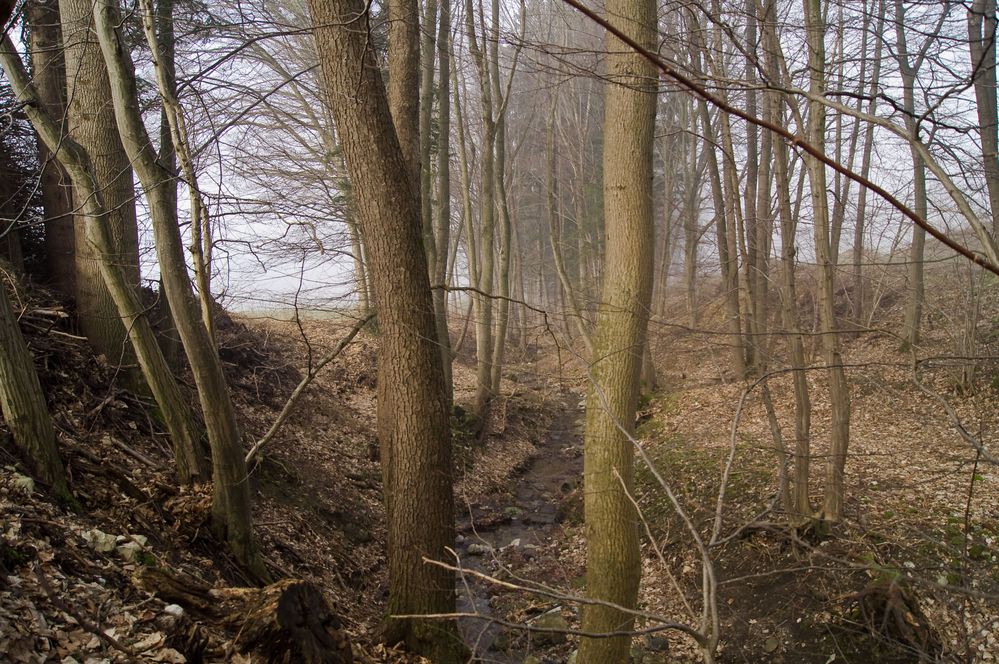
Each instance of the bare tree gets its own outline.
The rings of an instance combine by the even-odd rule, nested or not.
[[[217,535],[228,543],[238,560],[259,580],[269,580],[269,574],[259,555],[253,535],[249,487],[238,425],[216,348],[198,311],[198,303],[193,293],[184,258],[175,198],[169,193],[175,186],[174,176],[159,161],[141,117],[134,67],[118,28],[121,22],[117,0],[101,0],[94,8],[95,26],[110,78],[115,117],[124,146],[139,175],[143,190],[149,202],[163,284],[197,387],[212,453],[213,499],[213,520]],[[186,171],[190,171],[190,158],[187,148],[187,138],[177,100],[169,97],[168,87],[163,79],[165,68],[159,66],[161,92],[165,92],[164,102],[168,109],[172,140]],[[143,27],[156,64],[162,63],[155,30],[155,14],[151,0],[145,0],[141,3]],[[196,206],[191,214],[201,214]],[[197,187],[192,180],[188,186]]]
[[[807,154],[805,161],[808,171],[812,206],[814,238],[818,275],[817,286],[820,332],[822,336],[823,359],[827,369],[832,417],[828,460],[826,466],[825,500],[822,515],[825,520],[836,521],[841,518],[844,499],[843,478],[850,432],[850,407],[849,394],[836,326],[834,306],[834,266],[832,262],[831,237],[825,165],[815,157]],[[808,44],[810,92],[817,99],[825,94],[825,29],[821,0],[803,0]],[[816,99],[810,99],[808,106],[807,136],[810,143],[821,151],[825,143],[825,107]]]

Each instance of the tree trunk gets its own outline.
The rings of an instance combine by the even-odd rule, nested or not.
[[[8,299],[6,281],[0,278],[0,410],[16,444],[31,465],[32,472],[50,487],[52,494],[63,501],[72,498],[67,482],[65,471],[58,451],[55,431],[30,352],[22,336],[15,313]]]
[[[118,315],[128,323],[127,330],[143,375],[153,395],[170,435],[180,480],[185,483],[202,478],[204,472],[197,463],[199,434],[185,396],[181,392],[158,345],[147,314],[126,274],[125,266],[105,259],[97,263],[101,277],[107,285]],[[12,42],[5,38],[0,49],[0,61],[17,96],[25,105],[25,112],[38,134],[51,151],[58,148],[58,159],[71,179],[77,195],[84,205],[81,211],[85,224],[86,240],[95,256],[110,256],[115,245],[108,219],[109,213],[89,155],[72,137],[66,135],[63,125],[45,113],[25,73]]]
[[[968,11],[968,22],[969,44],[974,75],[974,80],[984,172],[989,194],[990,208],[993,218],[992,235],[999,242],[999,112],[997,108],[997,84],[996,43],[998,22],[996,0],[974,0]]]
[[[450,14],[450,0],[441,3],[437,48],[439,76],[438,89],[438,129],[439,139],[437,157],[438,196],[436,217],[433,224],[434,245],[436,249],[432,285],[444,286],[448,279],[451,213],[450,166],[450,133],[451,129],[450,98],[451,73],[450,42],[451,21]],[[446,290],[439,288],[433,293],[437,336],[440,345],[448,404],[453,401],[453,387],[452,370],[453,354],[450,340]]]
[[[480,176],[480,231],[478,239],[479,258],[478,293],[473,296],[475,301],[477,382],[475,404],[475,412],[479,419],[480,427],[484,428],[488,419],[490,402],[492,398],[493,314],[492,298],[494,285],[495,253],[494,249],[496,205],[495,157],[496,125],[493,114],[494,110],[493,90],[490,80],[490,71],[482,45],[478,41],[475,28],[475,13],[472,0],[465,0],[466,30],[469,48],[472,55],[479,81],[480,97],[480,111],[483,135],[481,149]]]
[[[491,363],[491,391],[493,395],[499,394],[506,343],[510,310],[512,226],[506,182],[507,161],[506,144],[506,110],[508,101],[500,87],[499,44],[499,0],[492,0],[492,32],[490,50],[492,97],[496,106],[495,119],[495,165],[494,169],[496,206],[499,224],[497,279],[497,296],[495,325]],[[511,81],[516,72],[516,55],[509,73]]]
[[[726,343],[729,349],[732,370],[738,380],[746,374],[745,355],[742,340],[737,267],[737,258],[731,254],[729,240],[730,232],[724,192],[721,183],[721,174],[715,151],[714,132],[708,111],[706,102],[700,99],[699,104],[702,128],[704,128],[704,147],[708,160],[708,167],[715,213],[716,236],[721,272],[727,336]]]
[[[108,76],[94,34],[91,0],[59,0],[67,82],[69,135],[89,154],[107,215],[106,221],[111,240],[104,255],[97,253],[93,244],[87,241],[87,223],[79,212],[86,208],[81,192],[75,191],[74,209],[78,211],[75,223],[77,310],[81,329],[95,347],[113,364],[131,365],[136,360],[127,342],[126,326],[101,273],[104,262],[119,266],[129,288],[135,290],[139,287],[138,242],[131,166],[122,146],[111,109]],[[138,380],[132,378],[133,388]]]
[[[44,214],[46,270],[49,284],[66,297],[72,297],[76,294],[74,262],[76,253],[73,219],[72,190],[68,177],[42,140],[38,140],[38,150],[41,173],[40,184]],[[66,76],[62,50],[62,40],[58,4],[57,0],[33,0],[24,6],[29,27],[29,49],[33,81],[43,107],[52,117],[63,118],[65,113]]]
[[[421,206],[421,225],[424,246],[431,275],[431,284],[435,283],[436,262],[437,249],[434,230],[431,151],[432,147],[432,117],[434,93],[435,33],[438,4],[437,0],[427,0],[424,13],[420,59],[419,100],[419,191]],[[447,97],[442,99],[442,106],[447,106]]]
[[[830,452],[826,467],[826,479],[823,518],[836,522],[841,518],[844,498],[843,479],[849,440],[850,410],[849,393],[835,325],[834,304],[834,267],[831,260],[829,206],[827,196],[825,166],[817,158],[806,156],[813,211],[813,220],[818,278],[819,329],[822,339],[823,359],[826,365],[829,383],[831,414]],[[804,0],[809,55],[810,93],[818,98],[825,94],[825,73],[824,25],[822,21],[821,0]],[[808,105],[808,140],[819,149],[823,149],[825,130],[825,110],[821,102],[813,98]]]
[[[454,574],[424,562],[422,558],[443,559],[454,544],[454,509],[451,479],[452,465],[449,420],[440,353],[435,343],[436,331],[426,258],[421,246],[420,207],[415,191],[400,185],[408,168],[393,127],[382,81],[368,35],[367,6],[360,0],[310,1],[317,47],[325,79],[327,98],[340,132],[343,148],[368,246],[380,320],[381,346],[379,353],[378,409],[379,436],[390,455],[382,459],[388,518],[388,561],[390,585],[385,636],[389,642],[404,641],[410,648],[440,663],[464,661],[463,648],[453,623],[393,618],[398,615],[454,612]]]
[[[781,231],[781,275],[783,292],[781,298],[783,324],[789,335],[794,398],[794,418],[795,438],[791,484],[785,504],[789,506],[789,518],[793,524],[811,520],[813,511],[809,495],[809,483],[811,452],[811,405],[806,370],[805,346],[798,315],[795,267],[797,217],[792,207],[787,145],[780,140],[774,147],[774,166]],[[767,56],[766,61],[769,74],[775,82],[780,80],[779,67],[776,54],[779,47],[775,14],[775,4],[771,3],[763,24]],[[779,111],[775,113],[779,119],[784,114]]]
[[[142,121],[133,66],[120,34],[114,28],[120,24],[117,0],[100,0],[94,10],[98,36],[110,76],[115,115],[125,148],[137,171],[148,202],[163,283],[198,391],[212,455],[213,494],[212,513],[216,534],[227,542],[238,560],[259,580],[267,580],[269,575],[257,551],[253,536],[249,486],[239,431],[229,392],[215,346],[199,314],[199,308],[188,277],[174,199],[169,192],[175,186],[173,176],[159,162]],[[143,23],[154,61],[159,62],[161,57],[153,28],[154,12],[150,0],[142,0]],[[173,142],[182,160],[186,159],[186,136],[175,118],[171,123]],[[176,99],[163,98],[166,105],[176,105]]]
[[[924,298],[924,267],[923,262],[926,232],[921,226],[914,225],[908,260],[908,291],[902,333],[905,343],[911,346],[919,343]],[[910,60],[905,31],[905,10],[902,0],[895,0],[896,55],[898,60],[903,86],[903,107],[906,129],[917,141],[919,129],[915,116],[915,79],[926,53],[926,47],[933,37],[927,37],[924,45],[914,62]],[[928,212],[926,181],[926,166],[923,157],[913,145],[910,149],[913,164],[914,210],[921,218],[926,219]]]
[[[586,321],[583,317],[575,289],[569,278],[563,258],[562,231],[563,222],[560,201],[558,171],[558,144],[554,129],[554,120],[557,110],[557,93],[553,89],[546,134],[546,183],[548,227],[554,267],[560,284],[562,293],[568,306],[568,314],[574,322],[575,328],[592,358],[593,352],[593,342]]]
[[[854,233],[852,253],[853,311],[854,323],[858,330],[862,327],[865,319],[866,286],[863,271],[863,248],[866,220],[868,191],[866,187],[859,187],[856,218]],[[877,106],[877,91],[880,83],[881,61],[884,40],[877,38],[873,60],[873,69],[869,84],[867,113],[872,116],[876,114]],[[868,124],[864,130],[865,134],[861,160],[861,175],[864,179],[869,177],[872,162],[874,135],[874,127]],[[883,34],[886,12],[885,0],[878,0],[877,26],[874,34]]]
[[[633,434],[652,288],[654,235],[652,191],[657,79],[655,67],[608,34],[607,41],[607,74],[603,173],[604,179],[605,263],[588,392],[584,463],[585,509],[587,544],[587,596],[629,608],[636,607],[641,568],[638,535],[638,517],[627,493],[633,488],[634,450],[629,436]],[[656,47],[656,4],[650,0],[609,0],[606,11],[609,21],[648,49]],[[616,664],[629,662],[630,637],[582,638],[578,658],[579,664]],[[634,616],[604,605],[586,605],[583,615],[583,629],[588,632],[629,631],[634,623]]]

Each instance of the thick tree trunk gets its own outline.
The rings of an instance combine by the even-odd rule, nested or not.
[[[389,35],[388,56],[388,101],[393,123],[407,166],[408,180],[415,195],[420,196],[420,136],[419,111],[420,69],[420,47],[419,0],[388,0]]]
[[[441,664],[464,661],[463,648],[453,623],[393,618],[398,615],[454,612],[454,574],[423,562],[423,558],[443,559],[454,542],[454,509],[451,479],[452,459],[448,409],[439,350],[434,342],[436,329],[425,253],[421,250],[420,205],[415,192],[399,185],[408,168],[393,127],[382,82],[368,36],[367,7],[361,0],[310,1],[315,26],[315,37],[326,84],[327,98],[340,133],[371,260],[371,271],[377,295],[381,337],[378,395],[379,436],[389,455],[382,458],[388,517],[388,561],[390,585],[385,637],[392,642],[403,640],[412,649]]]
[[[43,142],[39,139],[38,146],[41,180],[42,202],[45,214],[45,251],[48,282],[66,297],[75,297],[75,239],[72,210],[72,189],[67,175]],[[58,4],[57,0],[33,0],[24,6],[29,27],[29,50],[33,81],[43,107],[52,117],[62,118],[65,112],[66,79]]]
[[[611,36],[607,36],[608,77],[604,131],[604,204],[606,255],[588,392],[584,463],[585,511],[587,543],[587,596],[631,609],[636,606],[641,569],[638,535],[638,517],[628,495],[633,485],[634,450],[629,436],[633,433],[652,291],[654,234],[652,188],[657,79],[655,67]],[[610,22],[649,49],[656,45],[656,4],[651,0],[609,0],[606,11]],[[630,637],[582,638],[578,659],[579,664],[622,664],[629,661]],[[589,605],[584,608],[583,629],[588,632],[629,631],[635,616],[604,605]]]
[[[74,209],[78,211],[76,221],[76,301],[80,327],[92,344],[114,364],[132,365],[135,357],[128,345],[126,326],[101,273],[103,263],[118,265],[129,288],[137,289],[139,285],[138,249],[132,170],[118,135],[110,103],[110,90],[107,72],[93,31],[92,0],[59,0],[67,82],[69,135],[89,154],[107,214],[106,222],[112,241],[101,255],[87,239],[87,224],[80,212],[86,207],[81,191],[75,191]]]
[[[0,278],[0,410],[17,446],[32,466],[31,470],[48,486],[56,497],[66,500],[71,498],[63,465],[58,451],[55,432],[44,395],[28,348],[23,338],[8,297],[6,283]]]

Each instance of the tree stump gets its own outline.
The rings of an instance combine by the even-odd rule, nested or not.
[[[239,619],[241,627],[234,641],[235,648],[240,652],[255,652],[263,656],[268,663],[337,664],[347,664],[352,662],[351,646],[338,617],[331,611],[319,590],[310,583],[294,579],[288,579],[263,588]]]
[[[201,620],[237,633],[231,645],[236,652],[258,656],[261,661],[276,664],[351,664],[353,660],[350,641],[339,618],[332,611],[318,588],[309,582],[295,579],[286,579],[262,588],[232,588],[214,589],[191,577],[159,568],[142,568],[136,576],[136,584],[148,592],[155,594],[163,600],[179,604]]]

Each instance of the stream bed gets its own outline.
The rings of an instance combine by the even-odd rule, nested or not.
[[[464,569],[502,578],[506,560],[512,553],[525,559],[544,554],[551,555],[553,541],[562,536],[561,519],[568,495],[575,491],[582,479],[582,450],[583,412],[577,395],[564,391],[564,396],[550,427],[537,445],[539,451],[523,472],[513,478],[508,498],[485,506],[475,507],[458,521],[457,554]],[[473,662],[521,663],[527,653],[504,647],[506,627],[491,620],[503,618],[492,613],[493,583],[468,575],[459,575],[456,586],[458,612],[478,614],[475,618],[459,619],[459,628],[466,644],[473,653]]]

